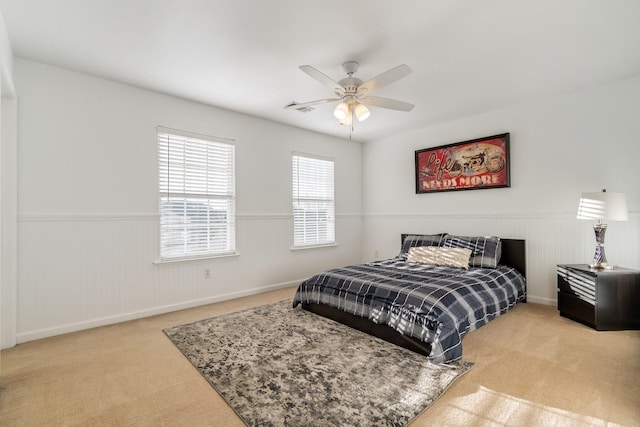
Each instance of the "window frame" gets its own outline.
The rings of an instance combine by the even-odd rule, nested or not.
[[[171,128],[159,126],[156,128],[158,163],[157,183],[159,220],[158,227],[158,263],[170,263],[233,256],[237,255],[236,248],[236,198],[235,183],[236,177],[235,140]],[[197,178],[193,181],[192,171],[185,160],[187,153],[194,154],[187,145],[199,145],[209,148],[208,144],[219,146],[211,151],[223,152],[223,156],[215,159],[222,159],[224,167],[213,170],[225,172],[222,174],[224,184],[220,187],[213,185],[214,191],[209,191],[213,178],[208,178],[208,171],[212,170],[208,153],[201,158],[195,158],[202,163],[196,163],[196,167],[206,170],[207,178]],[[177,191],[172,185],[173,176],[171,170],[171,138],[184,141],[176,147],[186,156],[177,161],[183,163],[181,171],[182,179],[178,181],[180,186],[193,188],[194,182],[204,185],[207,190]],[[192,217],[192,221],[200,224],[174,222],[168,226],[165,222],[168,215],[163,215],[163,208],[171,210],[171,206],[164,206],[163,198],[176,198],[179,208],[182,203],[184,210],[178,216]],[[180,237],[186,248],[183,254],[172,254],[165,245],[164,233],[172,226],[179,229],[182,225],[184,235]],[[211,247],[212,238],[211,233],[223,231],[225,242],[223,249],[216,249]],[[207,250],[197,250],[199,244],[197,241],[190,246],[188,240],[195,237],[200,239],[205,236]],[[215,221],[211,214],[220,211],[225,213],[224,222]],[[162,143],[167,145],[166,156],[162,151]],[[228,205],[222,209],[216,209],[215,204]],[[202,215],[206,216],[206,221],[202,222]],[[196,208],[189,209],[190,204]],[[166,176],[162,176],[166,170]]]
[[[293,233],[293,242],[291,250],[297,250],[322,247],[337,246],[336,239],[335,189],[335,161],[333,158],[294,151],[291,156],[291,176],[292,180],[291,184]],[[325,233],[328,234],[326,239],[306,242],[297,240],[298,235],[296,231],[296,205],[301,202],[304,203],[320,203],[325,202],[329,204],[325,218],[327,219]],[[300,171],[299,163],[296,171],[296,158],[300,158],[312,161],[329,162],[331,165],[331,175],[330,182],[325,182],[325,190],[329,190],[330,197],[322,197],[318,195],[315,197],[300,197],[300,183],[297,179],[300,175],[295,173]],[[314,228],[316,233],[322,228],[317,223]],[[296,195],[296,187],[298,191]]]

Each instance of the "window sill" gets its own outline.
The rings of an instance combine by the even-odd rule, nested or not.
[[[237,251],[232,253],[223,254],[217,255],[211,255],[200,257],[189,257],[172,259],[158,260],[154,261],[153,264],[160,266],[178,265],[194,263],[199,263],[211,261],[215,261],[222,260],[227,258],[236,257],[240,255]]]
[[[331,247],[335,247],[339,246],[338,244],[334,242],[335,243],[323,244],[308,245],[302,246],[294,246],[289,249],[292,251],[297,251],[310,249],[314,249]]]

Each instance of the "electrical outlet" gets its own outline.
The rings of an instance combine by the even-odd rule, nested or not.
[[[210,279],[211,277],[211,271],[208,267],[207,269],[204,269],[204,278],[206,279]]]

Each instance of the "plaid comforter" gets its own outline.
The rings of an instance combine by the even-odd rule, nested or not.
[[[293,301],[294,308],[301,303],[322,303],[368,319],[379,324],[386,324],[403,334],[430,344],[432,349],[428,359],[436,363],[444,363],[459,360],[462,355],[461,339],[468,332],[474,330],[507,311],[526,297],[525,278],[513,268],[501,265],[494,269],[482,268],[472,268],[468,270],[404,262],[399,258],[335,269],[318,274],[300,284]]]

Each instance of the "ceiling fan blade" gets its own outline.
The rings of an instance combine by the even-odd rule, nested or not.
[[[357,95],[364,95],[380,88],[388,85],[406,76],[412,72],[412,70],[407,64],[402,64],[383,73],[365,82],[357,88]]]
[[[332,89],[332,91],[340,93],[344,93],[344,88],[335,81],[326,75],[315,68],[309,65],[303,65],[298,68],[300,69],[311,77],[318,81],[322,84]]]
[[[392,99],[374,96],[368,96],[357,99],[363,104],[372,105],[378,107],[408,112],[414,108],[413,104],[408,103]]]
[[[292,102],[284,106],[285,109],[299,109],[325,103],[333,102],[342,100],[339,98],[329,98],[327,99],[326,99],[311,101],[303,103]]]

